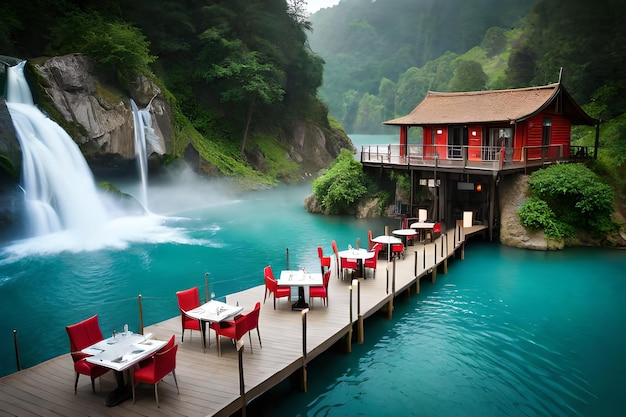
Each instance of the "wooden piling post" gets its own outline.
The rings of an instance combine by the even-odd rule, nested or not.
[[[244,345],[243,338],[238,340],[236,345],[238,353],[239,378],[240,394],[242,403],[241,414],[242,417],[246,417],[246,410],[245,387],[244,378],[243,359]]]
[[[209,274],[207,271],[205,274],[205,303],[209,302],[210,301],[209,296]]]
[[[349,287],[350,299],[349,316],[350,314],[349,323],[349,329],[348,334],[346,340],[346,349],[347,353],[351,353],[352,351],[352,344],[353,322],[353,288],[355,284],[354,283],[354,279]]]
[[[19,352],[19,346],[18,341],[17,330],[13,328],[14,344],[15,353],[16,359],[16,363],[17,369],[19,372],[22,368],[21,369],[21,364]]]
[[[139,320],[139,333],[143,335],[144,333],[143,311],[142,308],[142,296],[140,293],[138,296]]]
[[[307,326],[307,315],[309,310],[310,309],[306,308],[301,311],[302,319],[302,328],[303,338],[302,336],[303,344],[303,355],[302,378],[302,388],[303,392],[307,392],[307,371],[306,367],[307,361],[307,350],[306,346]]]
[[[357,343],[363,344],[364,340],[364,334],[363,317],[361,313],[360,292],[360,280],[357,279],[352,281],[356,281],[357,289],[357,316],[358,320],[357,329]]]

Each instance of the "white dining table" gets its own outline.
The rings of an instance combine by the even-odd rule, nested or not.
[[[425,240],[425,238],[423,235],[427,230],[431,230],[431,237],[432,235],[432,231],[436,223],[432,222],[415,222],[410,225],[410,229],[415,229],[419,231],[421,241]]]
[[[353,248],[345,250],[338,252],[338,257],[346,259],[356,259],[359,269],[360,276],[365,277],[364,268],[364,262],[366,259],[370,259],[375,256],[375,252],[360,248],[359,249]]]
[[[124,381],[124,372],[141,361],[149,357],[163,347],[168,342],[151,339],[151,335],[144,335],[127,332],[126,334],[122,333],[118,333],[115,337],[111,337],[98,342],[80,351],[91,356],[85,358],[87,362],[114,370],[116,374],[117,389],[108,394],[105,404],[110,407],[115,406],[128,399],[132,396],[129,387]]]
[[[309,307],[308,303],[306,301],[305,296],[304,287],[317,286],[323,286],[323,278],[322,273],[309,273],[303,270],[282,270],[279,277],[276,281],[278,286],[298,286],[298,299],[292,306],[292,310],[299,311]]]
[[[387,261],[390,262],[391,258],[391,245],[394,244],[401,244],[402,240],[399,238],[394,236],[388,235],[381,235],[372,239],[372,241],[383,244],[387,244]]]
[[[203,349],[206,350],[206,323],[221,322],[233,318],[243,310],[242,306],[235,305],[235,306],[215,300],[210,300],[209,302],[205,303],[198,307],[185,312],[186,315],[199,321],[203,340]]]
[[[404,245],[407,246],[407,239],[409,236],[413,236],[419,234],[419,232],[414,229],[397,229],[392,231],[392,234],[399,236],[400,235]]]

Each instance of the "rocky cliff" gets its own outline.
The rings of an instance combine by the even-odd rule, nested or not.
[[[27,75],[37,105],[66,130],[78,145],[96,176],[101,173],[124,175],[134,167],[135,154],[133,117],[130,102],[131,97],[139,108],[148,108],[152,117],[153,127],[160,142],[147,151],[154,156],[172,153],[174,128],[172,107],[156,84],[144,76],[139,76],[131,82],[128,92],[121,92],[119,87],[109,84],[88,56],[77,54],[32,60],[27,67]],[[301,177],[317,175],[318,170],[326,167],[338,154],[342,147],[353,147],[345,133],[321,128],[305,121],[293,123],[293,130],[280,139],[284,143],[289,144],[285,157],[299,164]],[[21,163],[19,145],[13,131],[9,128],[0,133],[0,153],[19,174]],[[183,156],[196,171],[209,174],[219,174],[218,170],[202,159],[192,144],[188,144]],[[260,171],[264,171],[264,155],[255,149],[247,154],[248,162]],[[0,98],[0,124],[11,126],[10,119]]]
[[[134,125],[130,99],[134,100],[139,108],[148,108],[152,118],[152,126],[160,142],[148,149],[148,155],[157,154],[162,155],[171,150],[172,112],[159,87],[144,76],[138,76],[131,84],[128,94],[120,93],[114,86],[106,85],[99,76],[91,59],[83,55],[66,55],[34,63],[33,67],[37,83],[40,87],[38,101],[43,106],[52,106],[54,119],[62,124],[81,148],[92,169],[118,169],[135,159]]]

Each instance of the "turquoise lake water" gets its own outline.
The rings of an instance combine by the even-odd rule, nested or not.
[[[464,259],[451,262],[448,275],[439,274],[436,284],[424,280],[419,296],[400,296],[396,302],[393,321],[382,315],[366,320],[364,345],[353,344],[353,353],[328,352],[308,366],[308,393],[294,391],[285,383],[251,405],[252,416],[393,416],[398,415],[421,416],[622,416],[626,405],[625,389],[626,359],[625,252],[590,249],[570,249],[559,252],[535,252],[504,247],[486,242],[469,241]]]
[[[309,365],[309,393],[293,391],[286,382],[251,405],[250,414],[279,416],[386,415],[459,416],[621,416],[626,405],[624,376],[626,372],[626,251],[571,248],[560,252],[536,252],[508,248],[474,239],[467,244],[465,261],[453,260],[447,275],[439,274],[436,284],[423,282],[421,295],[397,299],[393,321],[377,315],[366,321],[365,344],[353,346],[353,353],[328,352]],[[150,208],[156,215],[120,219],[109,226],[106,240],[94,235],[90,240],[91,250],[80,250],[68,235],[0,243],[0,376],[15,371],[13,328],[18,330],[22,367],[27,367],[69,351],[65,326],[97,313],[105,334],[128,323],[131,328],[138,328],[137,295],[142,293],[145,325],[178,315],[175,291],[204,283],[204,273],[210,272],[210,287],[217,297],[263,283],[262,268],[269,263],[280,269],[286,266],[286,248],[291,266],[315,267],[318,263],[316,248],[320,244],[327,253],[334,238],[340,246],[366,239],[368,229],[383,231],[385,225],[396,226],[397,219],[359,220],[343,216],[321,216],[305,213],[302,200],[312,191],[309,183],[237,195],[216,184],[201,184],[181,173],[182,180],[150,189]],[[389,138],[352,137],[364,143],[382,143]],[[127,192],[134,192],[133,185],[118,184]]]

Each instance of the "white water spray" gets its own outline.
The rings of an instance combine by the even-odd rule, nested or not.
[[[93,236],[107,220],[106,210],[98,195],[92,174],[77,145],[61,127],[42,113],[33,103],[32,94],[24,76],[24,61],[13,67],[9,67],[7,73],[7,106],[12,118],[23,156],[22,181],[31,235],[36,236],[67,230],[74,232],[86,240]]]

